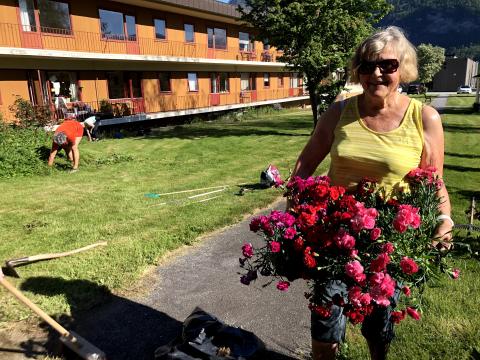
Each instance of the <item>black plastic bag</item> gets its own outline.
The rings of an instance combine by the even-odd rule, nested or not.
[[[247,360],[252,359],[265,348],[262,341],[252,333],[238,328],[226,325],[213,316],[209,314],[197,307],[187,318],[183,324],[182,334],[175,339],[169,344],[156,349],[155,354],[156,360],[226,360]]]

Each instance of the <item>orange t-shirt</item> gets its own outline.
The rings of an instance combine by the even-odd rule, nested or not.
[[[66,120],[56,129],[55,134],[60,132],[64,132],[67,138],[67,142],[70,144],[74,144],[77,137],[82,137],[83,135],[84,130],[84,126],[79,122],[75,120]]]

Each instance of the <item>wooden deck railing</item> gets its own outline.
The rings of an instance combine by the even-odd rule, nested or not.
[[[276,62],[281,53],[273,49],[266,50],[260,49],[248,51],[241,51],[239,47],[228,47],[221,49],[208,48],[207,44],[193,43],[165,40],[160,40],[153,38],[140,37],[114,36],[93,32],[80,31],[32,26],[27,27],[16,24],[0,23],[0,47],[28,48],[109,54],[127,54],[180,57],[251,61]]]

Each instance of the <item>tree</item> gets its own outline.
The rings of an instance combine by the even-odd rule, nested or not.
[[[429,83],[433,80],[434,75],[440,71],[445,61],[445,49],[441,47],[430,45],[432,44],[421,44],[417,47],[417,51],[419,74],[419,81],[424,84]]]
[[[306,85],[309,92],[315,126],[318,118],[318,114],[326,109],[344,84],[344,79],[338,79],[331,74],[342,68],[344,74],[349,59],[355,47],[373,28],[373,24],[377,23],[392,7],[384,0],[305,0],[301,1],[283,0],[244,0],[245,6],[238,8],[242,15],[242,20],[256,28],[260,39],[268,39],[269,44],[284,52],[280,60],[287,63],[290,70],[304,73],[306,78]]]

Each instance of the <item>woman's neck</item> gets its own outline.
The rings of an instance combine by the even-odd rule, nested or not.
[[[363,104],[363,109],[370,113],[377,113],[382,112],[389,109],[389,108],[393,108],[397,106],[399,102],[400,97],[399,93],[396,92],[391,94],[384,98],[378,97],[374,97],[370,96],[366,93],[362,94],[360,99]]]

